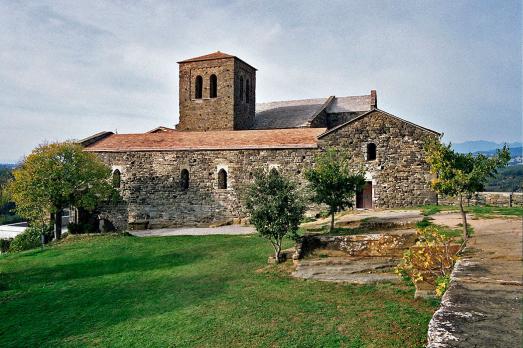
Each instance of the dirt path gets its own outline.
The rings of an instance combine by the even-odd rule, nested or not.
[[[466,254],[457,264],[452,276],[451,285],[442,300],[442,306],[435,314],[429,326],[429,347],[522,347],[522,305],[521,300],[523,292],[522,237],[523,223],[521,218],[470,220],[475,232],[473,238],[469,241]],[[435,214],[435,223],[453,227],[461,222],[460,215],[454,214]]]
[[[194,236],[203,235],[239,235],[252,234],[256,232],[254,228],[250,226],[230,225],[225,226],[215,227],[192,227],[172,228],[141,230],[130,231],[131,234],[140,237],[148,237],[171,236],[185,236],[190,235]]]

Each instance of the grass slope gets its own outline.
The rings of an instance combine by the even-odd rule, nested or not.
[[[112,347],[191,347],[195,346],[208,347],[275,347],[419,347],[424,345],[428,323],[437,304],[413,299],[413,289],[389,285],[373,286],[358,286],[297,280],[289,277],[285,271],[289,266],[266,266],[266,259],[271,251],[266,241],[256,236],[221,236],[148,238],[100,236],[78,239],[49,248],[0,257],[0,347],[28,346],[49,347],[97,346]]]

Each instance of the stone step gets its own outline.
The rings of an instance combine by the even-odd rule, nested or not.
[[[344,282],[358,284],[370,284],[384,282],[396,282],[401,280],[393,271],[399,260],[395,258],[377,257],[356,258],[342,257],[332,257],[330,258],[301,260],[298,264],[293,276],[298,278],[337,282]]]

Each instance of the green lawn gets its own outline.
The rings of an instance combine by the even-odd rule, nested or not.
[[[472,214],[479,218],[480,217],[514,216],[523,216],[523,207],[506,207],[484,206],[465,206],[464,209],[467,213]],[[424,216],[429,216],[444,211],[450,211],[459,212],[459,206],[449,205],[423,205],[414,209],[420,209]]]
[[[437,304],[413,299],[413,289],[389,285],[373,286],[354,286],[292,279],[287,275],[288,265],[267,267],[266,260],[271,248],[259,236],[221,236],[145,238],[110,236],[96,236],[63,243],[53,247],[0,257],[0,347],[49,347],[72,346],[129,347],[232,347],[422,347],[426,338],[427,325]]]

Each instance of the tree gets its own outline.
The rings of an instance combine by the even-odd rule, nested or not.
[[[298,192],[295,184],[272,169],[269,173],[260,172],[256,173],[254,183],[247,188],[245,201],[247,210],[250,215],[250,221],[255,227],[258,233],[263,237],[269,240],[274,249],[276,262],[281,262],[281,247],[283,238],[288,235],[296,239],[299,224],[303,217],[306,208],[302,197]]]
[[[329,213],[331,216],[330,233],[334,228],[334,217],[335,213],[352,206],[354,201],[354,197],[357,192],[361,191],[365,183],[365,179],[362,170],[353,173],[350,169],[350,157],[341,151],[332,148],[318,155],[315,160],[315,166],[311,169],[306,171],[305,175],[310,184],[313,194],[312,198],[313,202],[320,204],[326,204],[329,208]]]
[[[34,149],[30,155],[26,157],[21,165],[13,171],[13,178],[7,185],[7,193],[16,204],[17,213],[29,219],[32,224],[43,224],[49,214],[53,214],[55,222],[55,239],[61,238],[62,212],[65,207],[73,206],[91,211],[101,202],[117,196],[110,182],[111,170],[96,155],[84,151],[80,145],[69,142],[42,145]]]
[[[452,197],[458,197],[460,210],[463,223],[463,236],[465,243],[469,236],[466,215],[463,205],[463,197],[474,194],[475,192],[482,191],[489,178],[493,177],[497,172],[498,169],[507,165],[510,159],[510,154],[509,150],[505,145],[502,149],[498,149],[495,155],[490,158],[482,154],[474,155],[470,153],[466,154],[457,153],[451,149],[451,144],[445,145],[438,140],[434,139],[426,143],[424,149],[426,153],[426,161],[430,165],[432,173],[436,175],[431,184],[432,188],[438,193]]]

